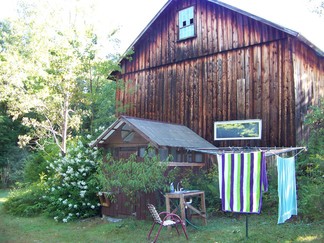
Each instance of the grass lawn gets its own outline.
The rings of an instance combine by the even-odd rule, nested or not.
[[[152,224],[152,221],[140,221],[128,218],[116,223],[108,222],[108,220],[97,217],[70,223],[58,223],[51,219],[42,216],[30,218],[25,218],[9,215],[4,212],[1,205],[9,192],[0,190],[0,242],[150,242],[145,238]],[[222,213],[219,217],[208,218],[208,226],[199,225],[198,220],[195,224],[198,228],[188,225],[187,229],[188,231],[189,241],[186,240],[182,233],[179,237],[174,229],[168,232],[165,228],[160,234],[159,242],[324,242],[324,221],[308,224],[298,221],[277,225],[277,216],[273,215],[269,216],[264,214],[258,215],[249,215],[248,230],[248,238],[246,238],[246,216],[226,216]]]

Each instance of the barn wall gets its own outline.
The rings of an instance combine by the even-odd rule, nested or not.
[[[297,141],[301,141],[309,136],[309,130],[303,123],[303,122],[309,110],[310,106],[318,105],[321,98],[324,98],[324,58],[319,57],[304,44],[297,41],[293,41],[293,58],[295,89],[296,109],[296,121]]]
[[[147,72],[143,71],[124,75],[124,79],[133,81],[128,83],[123,95],[125,104],[131,104],[130,108],[124,111],[127,115],[175,123],[184,124],[209,141],[213,141],[213,122],[223,120],[248,119],[257,118],[263,120],[263,141],[250,141],[250,146],[271,146],[288,145],[294,142],[294,132],[293,113],[294,91],[292,79],[292,67],[289,60],[291,55],[286,50],[287,41],[281,40],[264,45],[260,45],[217,54],[211,56],[185,61],[168,66],[153,68]],[[136,90],[134,95],[127,95],[127,90]]]
[[[296,66],[303,65],[302,61],[292,62],[298,56],[306,56],[293,51],[293,46],[300,42],[292,40],[286,33],[248,17],[203,0],[174,1],[150,27],[136,44],[132,61],[122,60],[122,77],[125,87],[117,92],[117,108],[121,111],[118,115],[122,114],[173,123],[184,124],[210,142],[213,141],[213,121],[262,118],[262,140],[214,142],[215,146],[292,146],[296,145],[296,126],[300,126],[295,120],[295,110],[299,111],[301,107],[295,105],[295,100],[300,101],[295,92],[295,86],[300,84],[294,82]],[[177,36],[177,11],[195,4],[196,15],[197,37],[179,42]],[[312,56],[315,62],[316,58]]]

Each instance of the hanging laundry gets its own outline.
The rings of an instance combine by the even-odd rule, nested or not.
[[[297,203],[296,188],[295,165],[295,157],[287,158],[282,158],[277,155],[277,161],[278,183],[279,209],[278,212],[279,216],[278,217],[278,224],[283,223],[293,215],[297,215]]]
[[[218,162],[220,195],[222,202],[222,210],[224,211],[244,213],[260,213],[262,201],[262,191],[268,191],[268,184],[266,172],[266,167],[265,152],[252,152],[250,153],[224,153],[220,155],[217,155]]]

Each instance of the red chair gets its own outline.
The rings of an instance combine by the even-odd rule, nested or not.
[[[179,236],[180,234],[177,225],[179,225],[180,224],[182,228],[187,240],[188,240],[185,224],[178,215],[172,213],[164,212],[158,213],[156,209],[153,204],[148,204],[148,208],[152,216],[154,221],[150,231],[147,237],[149,239],[155,225],[158,224],[160,225],[157,233],[155,237],[153,242],[156,242],[160,233],[160,232],[163,227],[174,226],[175,226],[176,229]],[[161,216],[164,215],[165,215],[162,220]]]

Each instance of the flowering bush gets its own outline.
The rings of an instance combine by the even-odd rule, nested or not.
[[[65,222],[79,218],[84,218],[96,215],[98,212],[100,204],[96,193],[99,191],[97,175],[97,170],[98,162],[101,160],[99,151],[88,147],[85,143],[78,141],[75,145],[70,147],[67,152],[66,156],[61,156],[47,166],[48,174],[52,176],[47,179],[47,183],[48,187],[47,192],[44,196],[49,202],[47,209],[48,214],[53,217],[56,221]]]

